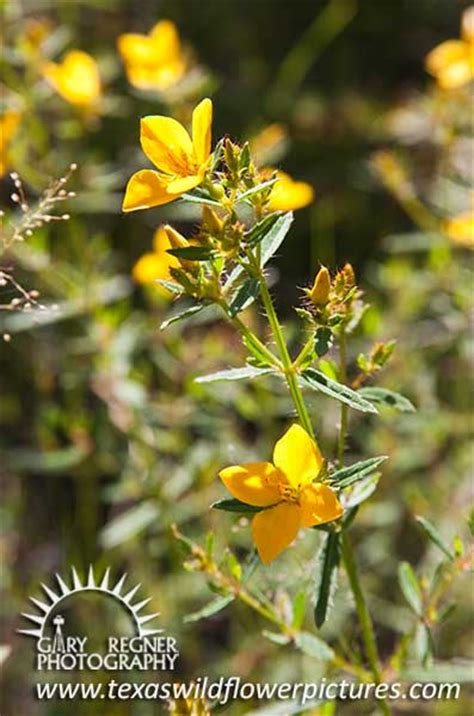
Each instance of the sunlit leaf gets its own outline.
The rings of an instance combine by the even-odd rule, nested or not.
[[[301,373],[300,380],[301,385],[329,396],[359,411],[369,413],[378,413],[377,409],[370,403],[350,388],[329,378],[321,372],[312,368],[308,368]]]
[[[415,519],[418,524],[430,540],[432,542],[439,548],[448,559],[452,561],[454,558],[454,556],[445,543],[436,527],[428,520],[421,516],[416,516]]]
[[[401,562],[398,569],[399,583],[403,593],[409,605],[418,616],[422,616],[422,594],[418,579],[411,565],[407,562]]]
[[[415,408],[409,399],[399,393],[380,387],[366,387],[359,389],[358,394],[362,396],[369,401],[376,404],[381,404],[395,409],[401,412],[415,412]]]
[[[335,472],[329,474],[329,480],[334,487],[338,489],[342,489],[360,480],[364,477],[375,471],[387,458],[387,456],[378,456],[362,461],[353,464]]]
[[[274,371],[270,368],[261,368],[248,365],[244,367],[220,371],[205,376],[201,376],[195,379],[195,382],[200,383],[208,383],[220,381],[234,381],[247,379],[251,379],[272,373]]]

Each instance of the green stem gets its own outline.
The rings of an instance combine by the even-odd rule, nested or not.
[[[293,365],[273,303],[263,272],[260,268],[259,271],[259,281],[261,297],[280,355],[284,373],[292,398],[303,427],[314,440],[315,437],[314,430],[312,424],[298,381],[298,375]]]
[[[354,596],[356,609],[361,626],[363,639],[369,664],[375,681],[379,682],[381,677],[378,661],[378,654],[371,617],[365,600],[359,579],[357,567],[352,547],[348,537],[347,532],[343,531],[341,537],[341,542],[342,554],[346,571],[352,591]]]
[[[372,619],[366,602],[359,578],[357,566],[353,550],[346,530],[343,529],[341,535],[341,554],[344,565],[354,597],[357,614],[361,629],[365,650],[374,681],[378,684],[381,680],[381,673],[379,665],[379,657]],[[338,456],[339,468],[343,467],[348,416],[348,410],[346,405],[342,405],[340,427],[338,443]],[[346,334],[343,326],[340,333],[339,344],[339,380],[343,383],[347,383]],[[389,715],[391,711],[387,703],[381,700],[379,704],[384,714]]]
[[[313,351],[315,340],[313,332],[302,348],[300,352],[296,358],[293,363],[293,367],[296,369],[300,367],[309,354]]]
[[[226,315],[226,316],[247,340],[249,344],[253,345],[256,350],[262,353],[271,365],[275,366],[276,368],[281,369],[282,365],[278,359],[260,340],[243,322],[238,316],[231,316],[229,313],[228,306],[225,301],[221,301],[220,304]]]
[[[346,531],[343,531],[341,535],[341,552],[345,568],[354,597],[356,609],[362,633],[363,640],[368,661],[373,678],[376,683],[381,683],[381,673],[379,665],[379,656],[375,637],[373,624],[362,589],[359,579],[356,561],[351,544]],[[386,716],[391,715],[391,710],[387,702],[380,700],[379,704],[381,709]]]
[[[345,404],[341,404],[340,425],[338,444],[338,457],[339,467],[343,467],[344,460],[345,442],[347,430],[348,414],[348,406]],[[346,336],[344,328],[342,327],[339,342],[339,379],[341,383],[345,384],[347,380],[346,359]]]

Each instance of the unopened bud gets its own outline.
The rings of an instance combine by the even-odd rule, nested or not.
[[[186,238],[182,236],[179,232],[169,225],[166,225],[163,227],[172,248],[176,249],[181,248],[185,248],[189,246],[189,243]]]
[[[162,228],[165,232],[169,242],[172,249],[180,249],[189,248],[190,245],[187,239],[172,227],[170,225],[166,225]],[[182,268],[186,271],[191,272],[195,267],[192,262],[181,257],[176,257],[178,260]]]
[[[223,222],[218,216],[208,205],[203,205],[203,223],[206,229],[213,235],[217,235],[221,233],[223,226]]]
[[[342,270],[346,280],[346,286],[348,287],[352,287],[355,285],[356,281],[354,269],[350,263],[346,263]]]
[[[309,297],[314,306],[319,306],[325,305],[328,301],[331,285],[330,273],[326,267],[322,266],[315,278],[312,289],[308,293]]]

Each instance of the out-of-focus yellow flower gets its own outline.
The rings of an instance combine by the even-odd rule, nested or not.
[[[177,258],[166,252],[172,247],[166,227],[162,226],[156,230],[153,240],[153,251],[146,253],[138,259],[132,270],[132,275],[135,281],[144,285],[156,283],[156,287],[162,295],[170,296],[170,292],[157,281],[162,280],[172,280],[170,273],[171,268],[179,268],[180,264]]]
[[[96,105],[101,96],[101,82],[97,63],[90,55],[85,52],[77,50],[72,50],[66,54],[61,63],[46,62],[43,68],[44,77],[65,100],[74,105],[84,107],[92,107]]]
[[[212,102],[207,97],[199,103],[192,113],[192,139],[184,127],[173,118],[158,115],[145,117],[141,121],[140,139],[142,148],[146,156],[160,171],[148,170],[140,170],[132,176],[128,183],[123,203],[123,211],[130,211],[148,208],[169,203],[201,183],[208,168],[211,146]]]
[[[326,523],[338,519],[343,511],[336,495],[330,487],[317,479],[323,465],[323,459],[317,445],[300,425],[294,424],[275,445],[273,455],[273,462],[251,463],[227,467],[218,474],[227,488],[235,498],[250,505],[266,508],[256,514],[252,521],[252,534],[262,562],[269,563],[293,542],[300,528]]]
[[[291,211],[303,208],[312,203],[314,199],[314,188],[309,184],[302,181],[296,181],[289,175],[282,171],[277,171],[277,181],[272,188],[269,199],[269,206],[271,210],[278,211]],[[272,170],[263,170],[267,173]]]
[[[459,215],[446,220],[443,227],[445,233],[453,243],[474,249],[474,210],[470,210]]]
[[[187,68],[187,61],[185,53],[182,48],[176,26],[170,20],[164,20],[157,23],[152,29],[148,35],[133,33],[122,34],[118,39],[117,44],[118,50],[124,62],[129,82],[137,88],[148,90],[152,89],[165,90],[174,85],[183,77]]]
[[[435,47],[427,56],[425,62],[427,71],[436,78],[438,85],[443,89],[449,90],[461,87],[474,79],[474,6],[470,6],[463,14],[461,26],[461,40],[448,40]]]
[[[10,110],[6,110],[0,117],[0,177],[4,176],[8,170],[10,165],[10,160],[9,151],[11,142],[19,126],[21,115],[18,111]]]

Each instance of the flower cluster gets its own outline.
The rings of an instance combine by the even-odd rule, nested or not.
[[[218,301],[224,294],[225,279],[231,264],[244,264],[248,272],[255,257],[253,250],[282,211],[286,212],[305,206],[313,200],[313,188],[304,182],[296,182],[286,174],[267,168],[259,169],[252,159],[248,143],[241,147],[227,138],[219,142],[211,154],[212,128],[212,101],[206,97],[193,111],[191,135],[176,119],[159,115],[142,118],[140,128],[140,140],[143,151],[156,168],[139,170],[128,182],[123,203],[123,211],[128,212],[160,206],[179,199],[203,204],[201,227],[195,236],[186,238],[170,227],[162,227],[155,236],[154,250],[141,257],[133,269],[134,278],[141,283],[167,280],[170,276],[175,279],[181,288],[175,292]],[[246,226],[244,214],[249,207],[261,222],[250,232]],[[197,188],[199,193],[188,194]]]

